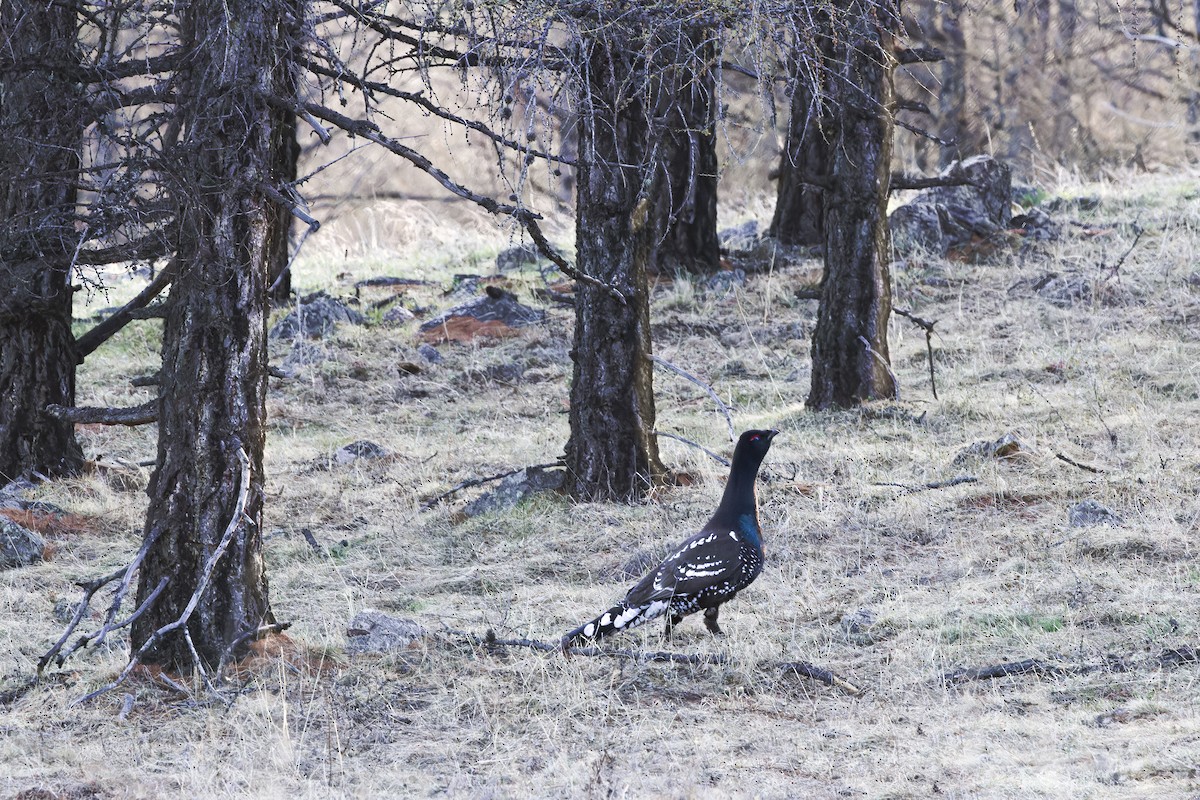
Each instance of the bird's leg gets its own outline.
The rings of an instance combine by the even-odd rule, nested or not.
[[[674,626],[678,625],[683,620],[683,616],[672,613],[667,614],[665,629],[665,638],[669,640],[672,636]]]
[[[724,636],[718,624],[719,606],[714,606],[704,610],[704,623],[707,629],[715,636]]]

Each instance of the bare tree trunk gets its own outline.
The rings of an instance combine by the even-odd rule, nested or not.
[[[72,299],[69,269],[78,239],[74,224],[82,132],[79,86],[66,78],[77,66],[76,17],[71,6],[26,0],[0,1],[0,187],[0,484],[35,473],[51,477],[78,473],[84,460],[71,424],[45,414],[47,404],[74,405],[77,354],[71,329]]]
[[[938,137],[945,141],[954,143],[952,147],[941,148],[939,154],[939,165],[944,168],[953,162],[976,154],[976,145],[968,120],[967,95],[967,53],[965,36],[962,26],[964,11],[964,0],[949,0],[941,10],[940,29],[944,43],[944,58],[940,68],[941,84],[938,94]]]
[[[267,245],[268,251],[270,301],[276,305],[287,305],[291,298],[291,272],[288,267],[291,256],[290,245],[294,218],[289,208],[276,203]],[[272,109],[276,118],[272,128],[276,141],[272,154],[276,161],[272,170],[272,176],[275,183],[289,183],[296,180],[300,147],[297,137],[297,121],[294,114]],[[294,80],[290,90],[295,91]]]
[[[277,0],[192,0],[182,11],[178,114],[182,129],[168,186],[178,203],[182,233],[177,255],[179,265],[165,323],[160,393],[158,464],[149,487],[150,502],[144,534],[151,547],[140,571],[138,601],[143,602],[164,576],[169,582],[155,604],[132,625],[132,644],[136,651],[162,626],[178,618],[204,580],[205,564],[230,534],[227,548],[185,629],[167,635],[149,650],[144,660],[181,671],[195,664],[214,667],[229,647],[271,619],[262,553],[263,461],[265,426],[268,245],[276,209],[262,187],[276,161],[272,115],[263,97],[275,91],[273,68],[292,52],[285,30],[294,24],[288,4]],[[249,457],[249,491],[244,507],[239,507],[240,452]]]
[[[830,166],[830,143],[823,88],[815,87],[801,74],[798,57],[790,106],[790,115],[784,152],[780,162],[776,205],[768,233],[784,245],[818,245],[824,241],[824,190],[813,182],[814,176],[827,177]]]
[[[1071,77],[1071,66],[1075,57],[1075,40],[1079,15],[1074,0],[1057,0],[1058,15],[1056,27],[1056,40],[1053,57],[1057,66],[1055,79],[1051,91],[1051,107],[1053,115],[1052,144],[1053,149],[1060,157],[1072,151],[1071,135],[1078,123],[1072,108],[1071,97],[1073,89]]]
[[[1194,159],[1200,152],[1196,151],[1200,143],[1200,0],[1193,0],[1193,29],[1198,41],[1192,45],[1190,55],[1191,63],[1192,85],[1187,97],[1186,119],[1188,124],[1188,129],[1187,141],[1192,150],[1191,155]]]
[[[579,120],[580,152],[577,179],[577,263],[581,270],[616,288],[626,298],[623,303],[604,288],[580,283],[576,293],[576,323],[572,356],[574,367],[570,398],[570,438],[566,446],[567,490],[576,500],[639,499],[663,473],[653,432],[655,424],[647,273],[656,234],[651,212],[660,188],[645,148],[649,128],[644,93],[627,94],[627,77],[639,68],[636,48],[630,42],[599,39],[587,42],[585,108]]]
[[[292,277],[289,269],[291,236],[294,220],[291,209],[276,203],[268,239],[269,289],[271,303],[284,306],[290,302]],[[272,157],[271,180],[280,190],[297,179],[301,147],[297,137],[298,127],[296,114],[273,106],[272,111]],[[298,93],[297,58],[279,58],[276,65],[274,79],[276,96],[293,97]],[[289,9],[289,35],[295,39],[305,0],[283,0],[282,4]]]
[[[900,23],[895,3],[853,0],[844,21],[848,28],[844,39],[835,45],[829,93],[833,127],[832,189],[825,197],[825,278],[812,348],[813,368],[807,405],[813,409],[853,406],[868,400],[895,397],[897,388],[889,366],[887,326],[891,308],[889,261],[890,251],[886,214],[893,135],[893,103],[894,37]]]
[[[660,233],[656,251],[655,271],[667,274],[682,272],[706,274],[720,269],[719,241],[717,228],[718,170],[716,119],[718,96],[714,69],[720,53],[712,29],[702,28],[687,33],[681,30],[679,46],[663,49],[676,55],[674,64],[665,70],[656,98],[666,122],[663,165],[665,183],[664,200],[655,210]]]

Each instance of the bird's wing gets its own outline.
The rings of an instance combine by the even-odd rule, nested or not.
[[[693,536],[684,542],[653,570],[646,574],[626,595],[625,603],[631,607],[640,606],[653,601],[666,600],[674,596],[697,593],[705,588],[731,580],[741,568],[741,542],[738,534],[731,530],[707,530]]]

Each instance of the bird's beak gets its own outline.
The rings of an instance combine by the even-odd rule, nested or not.
[[[770,430],[768,433],[768,441],[772,440],[778,435],[779,431],[777,430]]]

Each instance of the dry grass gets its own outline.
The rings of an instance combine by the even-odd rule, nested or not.
[[[701,478],[634,508],[537,498],[512,511],[456,522],[463,499],[420,514],[420,501],[467,478],[554,459],[565,441],[570,315],[552,308],[550,323],[513,341],[441,347],[446,362],[409,376],[395,366],[416,359],[414,327],[344,327],[324,345],[327,360],[272,388],[266,549],[277,616],[292,622],[293,656],[258,659],[246,693],[230,707],[196,708],[144,681],[81,708],[69,701],[113,677],[126,656],[120,647],[83,655],[7,708],[0,724],[0,796],[41,787],[65,797],[354,797],[442,794],[461,797],[1191,797],[1200,791],[1200,667],[1017,677],[945,687],[942,671],[1033,657],[1093,665],[1109,654],[1138,657],[1200,642],[1200,570],[1197,566],[1200,472],[1195,422],[1200,406],[1200,202],[1196,175],[1065,188],[1103,197],[1101,209],[1074,215],[1099,234],[1003,254],[981,265],[912,258],[896,277],[897,304],[936,322],[938,401],[930,395],[923,333],[895,317],[890,334],[902,401],[820,416],[803,410],[815,302],[794,299],[804,268],[759,275],[726,296],[683,283],[658,289],[654,314],[657,353],[708,380],[735,406],[737,426],[779,426],[762,495],[768,557],[763,576],[722,615],[728,638],[714,641],[691,619],[670,646],[679,651],[728,655],[725,666],[680,666],[481,650],[442,632],[442,626],[551,640],[625,591],[621,568],[642,550],[656,555],[704,520],[722,490],[720,469],[677,442],[663,443],[666,461]],[[139,479],[116,481],[110,471],[41,488],[39,497],[96,522],[89,533],[53,532],[54,558],[41,566],[0,574],[0,671],[5,689],[25,677],[61,629],[53,606],[77,595],[72,582],[116,566],[133,552],[144,502]],[[87,403],[141,402],[124,380],[154,365],[154,326],[141,322],[87,364],[80,382]],[[420,648],[384,658],[346,655],[345,624],[363,607],[415,618],[433,632]],[[659,372],[659,426],[721,450],[724,424],[694,385]],[[409,264],[352,258],[333,273],[334,251],[299,270],[300,287],[338,289],[371,274],[400,274]],[[138,461],[153,457],[152,431],[89,429],[80,433],[89,456]],[[861,699],[779,674],[774,662],[801,659],[823,665],[869,688]],[[1048,271],[1086,278],[1091,298],[1057,305],[1030,288]],[[1106,504],[1126,521],[1123,527],[1068,528],[1067,508],[1086,498]],[[388,460],[329,466],[334,448],[367,438],[394,452]],[[1015,434],[1025,451],[1014,459],[955,458],[969,444]],[[980,481],[912,494],[879,483],[923,484],[967,473]],[[486,379],[487,367],[514,362],[527,367],[526,379],[512,386]],[[442,276],[463,270],[459,253],[503,246],[481,234],[450,255]],[[658,627],[627,636],[621,645],[663,648]],[[1135,223],[1147,231],[1112,280],[1104,272],[1133,241]],[[327,550],[317,556],[299,532],[306,527]],[[126,691],[136,700],[125,720],[117,712]],[[414,298],[421,304],[446,302],[432,289]],[[1104,471],[1094,473],[1065,464],[1056,453]],[[863,609],[874,624],[848,624]]]

